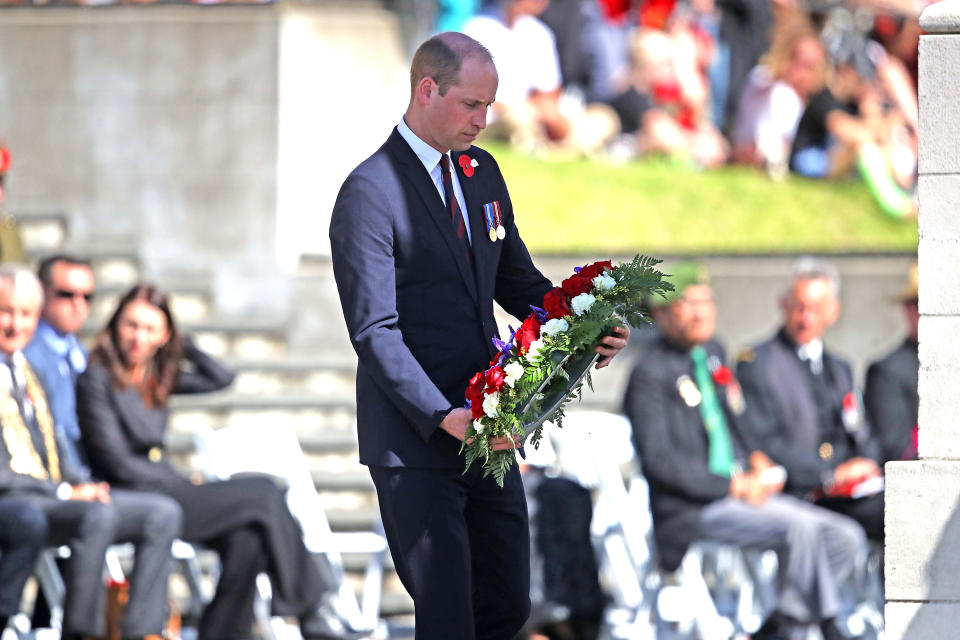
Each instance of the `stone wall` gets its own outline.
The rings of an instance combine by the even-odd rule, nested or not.
[[[960,100],[960,0],[944,0],[927,8],[921,16],[921,25],[928,32],[920,41],[920,216],[919,221],[920,315],[920,416],[919,462],[887,464],[886,519],[886,582],[888,639],[955,638],[960,612],[960,442],[957,413],[960,402],[960,244],[960,225],[957,220],[960,200]]]

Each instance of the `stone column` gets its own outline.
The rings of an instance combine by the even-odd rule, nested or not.
[[[944,0],[925,9],[919,21],[927,33],[920,41],[920,68],[919,249],[920,291],[919,462],[888,463],[886,470],[886,615],[888,638],[916,640],[960,637],[960,217],[960,39],[960,0]]]

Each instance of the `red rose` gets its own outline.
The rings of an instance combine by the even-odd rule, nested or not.
[[[571,299],[583,293],[587,293],[593,288],[592,280],[584,277],[581,270],[581,274],[576,274],[564,280],[561,284],[561,288],[566,295]]]
[[[549,319],[563,318],[563,317],[571,314],[571,310],[568,303],[568,297],[561,288],[556,287],[545,294],[543,305]]]
[[[499,392],[505,384],[505,374],[502,368],[495,366],[488,370],[485,377],[487,390],[485,391],[488,395],[495,392]]]
[[[712,372],[713,381],[718,385],[723,386],[730,384],[733,380],[733,374],[729,368],[721,365],[715,368]]]
[[[607,260],[608,261],[598,261],[582,268],[579,273],[580,276],[585,278],[592,282],[593,278],[603,274],[607,270],[611,270],[613,269],[611,261]]]
[[[483,392],[486,382],[484,372],[477,372],[471,379],[465,392],[466,399],[470,402],[474,420],[482,417],[483,413],[482,405],[483,399]]]
[[[853,392],[848,392],[844,397],[842,403],[842,407],[844,412],[853,412],[858,410],[858,404],[856,396]]]
[[[525,319],[518,330],[515,336],[515,341],[520,355],[524,355],[528,350],[531,343],[539,339],[541,324],[536,314],[532,314]]]

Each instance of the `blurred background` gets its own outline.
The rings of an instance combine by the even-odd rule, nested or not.
[[[220,0],[0,0],[0,189],[5,228],[18,230],[2,247],[3,259],[35,259],[62,249],[93,259],[99,289],[87,335],[101,328],[120,291],[145,278],[173,292],[176,316],[202,347],[233,365],[239,378],[230,392],[175,401],[170,447],[183,467],[197,467],[192,434],[210,426],[283,422],[295,426],[333,529],[369,529],[378,515],[369,474],[356,462],[353,378],[355,360],[343,324],[329,260],[328,223],[337,189],[350,170],[383,142],[404,111],[409,95],[409,60],[418,43],[437,30],[464,30],[491,48],[502,79],[483,146],[494,153],[508,182],[522,235],[547,276],[557,280],[587,261],[652,253],[670,263],[693,256],[710,267],[719,311],[718,334],[731,352],[772,335],[778,324],[777,301],[798,255],[825,255],[841,272],[844,310],[826,342],[854,363],[857,375],[902,339],[903,325],[897,299],[916,254],[917,17],[925,0],[334,0],[255,2]],[[594,378],[596,393],[585,394],[581,408],[617,412],[632,359],[624,358]],[[388,579],[382,608],[384,615],[409,615],[412,606],[395,579]]]

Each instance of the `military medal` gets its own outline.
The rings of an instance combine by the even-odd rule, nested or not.
[[[702,395],[693,380],[687,375],[682,375],[677,379],[676,386],[681,397],[688,407],[695,407],[699,405],[702,399]]]
[[[499,201],[494,201],[483,205],[484,219],[489,238],[491,242],[504,239],[507,234],[502,224],[502,215]]]

